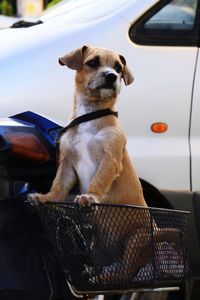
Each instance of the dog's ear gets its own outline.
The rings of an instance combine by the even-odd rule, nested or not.
[[[82,68],[83,62],[84,53],[88,47],[87,46],[83,46],[83,47],[77,49],[62,57],[58,59],[59,63],[63,66],[65,65],[71,69],[79,71],[77,70],[80,70]]]
[[[134,80],[134,78],[132,74],[128,68],[126,64],[126,62],[125,58],[121,55],[119,55],[119,57],[121,61],[124,66],[123,72],[122,73],[122,77],[124,81],[125,85],[127,85],[131,84]]]

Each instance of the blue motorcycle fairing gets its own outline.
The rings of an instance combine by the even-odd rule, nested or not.
[[[62,127],[54,122],[40,115],[30,111],[27,111],[22,113],[11,116],[10,118],[17,121],[27,125],[30,126],[35,127],[53,147],[55,147],[55,143],[54,142],[59,131]]]

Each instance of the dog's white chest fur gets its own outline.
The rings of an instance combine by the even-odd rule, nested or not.
[[[76,138],[75,147],[76,153],[78,154],[78,158],[75,164],[76,173],[77,173],[79,179],[80,189],[81,193],[87,193],[91,180],[94,175],[96,171],[96,165],[94,161],[91,156],[90,148],[89,147],[92,142],[94,139],[94,134],[91,133],[88,129],[89,129],[89,125],[87,124],[83,124],[85,125],[81,125],[81,127],[78,132],[78,134]]]

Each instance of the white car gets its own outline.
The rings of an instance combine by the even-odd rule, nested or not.
[[[0,116],[6,116],[27,110],[37,112],[66,123],[71,108],[74,88],[73,80],[74,72],[66,68],[62,68],[57,62],[59,57],[78,47],[87,44],[108,48],[118,52],[125,57],[135,79],[134,83],[128,87],[123,87],[118,103],[119,116],[128,137],[128,148],[144,187],[144,192],[148,202],[152,206],[169,207],[190,210],[193,216],[191,224],[191,241],[195,241],[195,247],[191,247],[192,267],[195,275],[200,275],[199,243],[200,231],[200,121],[200,75],[199,40],[200,0],[109,0],[71,0],[58,7],[53,13],[40,21],[44,23],[28,28],[8,29],[0,31]]]

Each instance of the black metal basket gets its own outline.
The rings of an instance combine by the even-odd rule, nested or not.
[[[82,293],[87,293],[99,291],[105,292],[118,290],[123,291],[174,286],[179,282],[186,280],[188,271],[187,261],[186,232],[187,217],[188,213],[184,212],[164,209],[150,208],[145,208],[127,205],[119,205],[97,204],[87,207],[80,208],[77,204],[64,202],[54,203],[36,206],[36,210],[45,228],[56,254],[67,281],[78,292]]]

